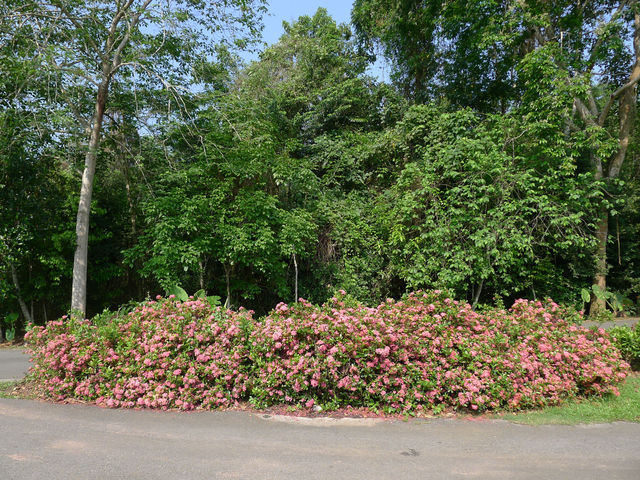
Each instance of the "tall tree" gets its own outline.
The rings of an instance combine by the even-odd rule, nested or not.
[[[64,219],[69,212],[65,187],[69,184],[62,171],[57,167],[56,156],[57,151],[51,141],[52,132],[48,129],[36,128],[32,119],[33,112],[22,110],[5,110],[0,113],[0,299],[0,317],[19,309],[25,322],[32,323],[37,319],[60,313],[56,293],[69,277],[66,273],[70,263],[66,256],[70,251],[61,244],[60,239],[71,234],[68,223]]]
[[[171,108],[182,107],[181,89],[197,88],[198,74],[216,52],[215,43],[229,40],[216,34],[221,31],[246,33],[250,36],[231,36],[241,45],[258,32],[263,9],[261,0],[198,1],[182,0],[168,3],[157,0],[117,0],[113,2],[101,1],[55,0],[48,1],[10,0],[2,5],[2,32],[13,32],[12,42],[28,44],[27,51],[35,56],[33,76],[47,77],[56,98],[66,101],[75,115],[76,127],[85,131],[86,138],[83,174],[76,221],[76,247],[74,259],[71,309],[82,314],[86,311],[89,223],[94,177],[102,138],[101,134],[111,90],[115,83],[122,82],[133,88],[150,88],[156,90]]]
[[[595,187],[602,190],[603,196],[594,234],[597,241],[596,263],[593,282],[602,289],[606,287],[609,216],[613,206],[607,199],[620,175],[633,132],[637,99],[637,84],[640,79],[640,17],[639,2],[635,0],[605,0],[541,2],[532,0],[432,1],[403,0],[397,3],[383,0],[356,0],[352,16],[358,32],[367,45],[380,44],[395,66],[397,80],[408,88],[418,100],[443,95],[455,104],[491,111],[512,111],[515,107],[528,116],[544,104],[544,115],[562,116],[567,133],[582,131],[580,145],[588,159],[587,167],[593,175]],[[593,297],[592,311],[604,308],[604,299]],[[418,28],[419,38],[406,38],[405,33]]]
[[[506,14],[510,2],[491,0],[470,1],[464,0],[445,1],[441,0],[355,0],[352,12],[352,20],[361,45],[373,53],[380,51],[390,60],[392,67],[392,78],[408,98],[421,102],[444,96],[457,105],[470,106],[482,110],[494,110],[503,108],[505,98],[514,97],[513,66],[518,54],[519,33],[512,30],[511,19]]]
[[[285,34],[241,74],[237,83],[239,94],[254,99],[254,103],[269,112],[275,129],[281,166],[274,173],[287,209],[301,208],[311,213],[317,225],[317,254],[299,265],[306,294],[313,285],[314,297],[323,300],[328,290],[335,288],[347,288],[363,300],[377,301],[390,293],[381,278],[384,274],[382,250],[369,218],[380,179],[392,180],[380,171],[380,164],[385,162],[386,152],[375,152],[376,141],[385,127],[393,124],[402,114],[405,102],[393,89],[365,74],[369,58],[359,50],[350,28],[344,24],[337,24],[322,7],[312,16],[304,16],[292,23],[284,23]]]
[[[360,298],[377,302],[384,287],[369,288],[370,280],[378,278],[382,263],[373,227],[364,212],[371,212],[377,160],[369,148],[385,125],[393,123],[403,103],[390,87],[379,84],[364,74],[368,58],[358,53],[349,26],[336,24],[324,8],[286,25],[282,38],[226,83],[227,91],[214,81],[211,95],[198,106],[195,121],[203,135],[194,138],[186,125],[175,130],[166,144],[174,158],[172,169],[159,175],[143,205],[144,228],[137,246],[126,253],[141,262],[140,273],[165,285],[178,282],[190,289],[204,287],[250,303],[260,309],[301,295],[322,301],[333,288],[346,287]]]
[[[532,127],[524,121],[499,115],[481,117],[467,108],[448,114],[432,105],[411,107],[404,118],[387,136],[388,150],[402,168],[398,180],[382,197],[377,217],[389,233],[386,244],[390,253],[393,271],[412,288],[450,287],[474,305],[494,294],[514,296],[521,293],[546,295],[553,294],[554,298],[566,298],[560,284],[551,286],[542,277],[561,270],[564,265],[553,265],[553,257],[568,256],[575,266],[579,264],[581,254],[591,242],[586,230],[585,212],[590,210],[589,184],[584,177],[575,178],[570,163],[565,160],[571,153],[563,151],[562,135],[547,136],[547,146],[558,153],[560,162],[550,159],[528,162],[518,154],[532,150],[512,146],[514,140]]]

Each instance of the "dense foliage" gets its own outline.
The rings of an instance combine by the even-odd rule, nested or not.
[[[33,352],[34,366],[30,377],[45,388],[45,394],[57,400],[80,399],[111,407],[179,408],[184,409],[229,407],[246,400],[258,406],[286,404],[300,408],[319,406],[325,409],[361,407],[376,411],[414,413],[436,411],[446,408],[475,411],[524,408],[561,403],[564,399],[580,395],[617,393],[615,385],[626,377],[628,367],[603,329],[587,329],[574,324],[579,315],[555,304],[518,300],[511,309],[488,309],[481,313],[473,312],[469,304],[453,300],[441,291],[411,293],[400,301],[389,300],[375,308],[366,307],[344,296],[344,291],[319,308],[304,300],[294,305],[279,304],[266,318],[254,321],[251,312],[225,310],[193,297],[185,302],[161,299],[141,304],[128,313],[102,314],[92,321],[72,319],[53,321],[45,327],[35,327],[27,336]]]
[[[139,12],[144,23],[133,29],[110,77],[99,143],[88,149],[88,127],[94,126],[95,82],[101,82],[99,50],[106,48],[113,5],[108,2],[44,2],[56,15],[40,23],[38,2],[12,0],[0,6],[0,322],[19,313],[19,325],[40,324],[69,312],[80,188],[88,154],[95,154],[96,170],[90,209],[87,316],[132,301],[141,301],[178,285],[190,292],[202,289],[223,299],[227,306],[247,306],[262,315],[301,296],[320,305],[341,289],[371,305],[419,288],[448,288],[475,308],[501,300],[550,298],[573,306],[600,305],[603,295],[584,300],[580,291],[615,293],[627,312],[637,312],[640,292],[640,205],[638,191],[640,169],[636,122],[637,81],[640,77],[640,19],[637,1],[540,2],[355,0],[352,26],[336,23],[324,9],[285,24],[283,36],[247,65],[240,60],[237,49],[253,44],[260,29],[261,1],[175,2],[164,10],[162,2],[117,4],[136,6],[121,16],[131,22]],[[393,70],[390,84],[370,74],[375,53],[383,53]],[[125,39],[127,24],[119,22],[115,33]],[[215,36],[225,28],[239,35]]]
[[[381,208],[388,209],[388,214],[381,214],[389,235],[386,240],[393,270],[412,288],[447,287],[472,300],[474,306],[481,297],[484,289],[506,295],[516,292],[531,295],[538,291],[571,302],[571,291],[555,279],[549,279],[548,265],[560,266],[554,259],[563,256],[571,257],[576,267],[584,268],[584,254],[592,243],[587,233],[589,216],[593,211],[593,197],[588,180],[576,174],[572,167],[552,159],[532,165],[522,153],[509,147],[513,137],[525,126],[521,120],[490,117],[483,119],[469,109],[444,114],[434,106],[416,106],[409,109],[392,134],[394,145],[393,156],[402,156],[402,167],[395,184],[380,198]]]
[[[611,329],[610,334],[614,343],[619,350],[623,358],[636,369],[640,369],[640,323],[633,328],[625,326],[618,326]]]

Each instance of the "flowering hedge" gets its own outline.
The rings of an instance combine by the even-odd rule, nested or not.
[[[32,378],[44,387],[51,397],[58,400],[76,398],[111,407],[178,408],[182,409],[227,407],[246,397],[248,383],[247,340],[252,321],[251,312],[244,310],[236,312],[213,308],[205,301],[199,299],[183,302],[159,299],[143,304],[126,315],[109,315],[96,321],[67,319],[49,322],[46,327],[35,327],[25,338],[31,345],[33,359]]]
[[[69,319],[49,323],[46,328],[37,327],[27,336],[33,350],[34,366],[32,376],[55,399],[79,398],[108,406],[191,409],[225,407],[247,400],[260,407],[284,404],[307,408],[319,405],[326,409],[352,407],[395,412],[437,411],[449,407],[481,411],[491,409],[519,409],[559,403],[566,398],[581,394],[617,393],[615,385],[625,377],[629,368],[603,330],[589,330],[576,325],[569,311],[553,303],[517,301],[510,310],[491,309],[481,313],[473,312],[468,304],[451,300],[443,292],[414,293],[399,301],[389,300],[376,308],[345,304],[343,295],[318,308],[303,300],[292,306],[280,304],[264,319],[254,320],[249,311],[234,312],[211,307],[200,299],[182,303],[163,299],[141,305],[131,313],[81,321]]]
[[[477,410],[505,408],[516,409],[559,403],[562,399],[579,394],[618,393],[615,384],[625,378],[628,367],[603,330],[592,331],[575,325],[565,319],[569,312],[552,303],[517,301],[509,311],[494,309],[481,314],[473,311],[469,305],[452,300],[439,291],[428,293],[413,293],[400,302],[389,300],[376,308],[348,307],[337,297],[320,309],[304,301],[293,307],[281,304],[254,331],[252,337],[252,360],[257,368],[252,392],[259,404],[287,403],[309,407],[317,403],[330,408],[347,405],[380,409],[391,412],[408,412],[450,407]]]

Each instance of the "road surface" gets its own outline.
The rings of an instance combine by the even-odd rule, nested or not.
[[[29,357],[25,354],[23,349],[19,348],[0,348],[0,381],[14,380],[22,378],[26,373],[30,366]]]
[[[252,479],[394,479],[523,479],[640,480],[640,424],[622,423],[575,426],[524,426],[503,421],[449,419],[398,421],[366,419],[302,419],[237,412],[170,412],[103,409],[88,405],[59,405],[30,400],[0,399],[0,476],[1,480],[24,479]],[[30,364],[21,349],[0,349],[0,378],[20,378]]]
[[[582,426],[524,426],[502,421],[476,421],[447,419],[412,421],[294,419],[239,412],[169,412],[102,409],[84,405],[58,405],[26,400],[0,399],[0,470],[2,479],[196,479],[421,479],[523,479],[638,480],[640,476],[640,424],[622,423]]]

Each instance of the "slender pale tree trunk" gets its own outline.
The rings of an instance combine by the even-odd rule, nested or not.
[[[473,298],[472,305],[472,309],[475,309],[477,305],[483,288],[484,280],[482,278],[477,288],[473,294],[472,292]]]
[[[127,200],[129,211],[130,222],[131,230],[131,234],[134,239],[137,235],[137,220],[136,209],[132,191],[130,171],[127,162],[127,158],[121,158],[121,166],[125,181],[125,185]]]
[[[295,271],[295,291],[294,295],[295,295],[294,299],[294,303],[297,303],[298,301],[298,266],[297,262],[296,255],[294,252],[292,256],[293,258],[294,265]]]
[[[92,193],[102,126],[111,78],[114,73],[121,65],[121,55],[124,49],[129,43],[132,34],[135,30],[142,14],[153,0],[146,0],[131,17],[127,24],[127,29],[121,38],[118,37],[117,30],[118,25],[129,12],[134,0],[128,0],[122,4],[118,2],[117,9],[111,23],[104,51],[102,55],[102,74],[96,100],[88,148],[86,155],[77,217],[76,232],[77,241],[74,259],[71,308],[72,312],[84,316],[86,312],[86,302],[88,255],[89,224]],[[70,18],[67,13],[63,12],[66,16]]]
[[[74,257],[71,308],[73,313],[83,316],[86,314],[86,302],[89,230],[92,193],[102,126],[110,79],[108,68],[105,64],[103,79],[98,90],[88,149],[85,156],[85,164],[82,181],[76,224],[76,248]]]
[[[227,297],[224,306],[224,308],[228,309],[231,308],[231,295],[230,278],[231,272],[233,267],[225,263],[224,265],[226,285],[226,291]]]
[[[28,323],[31,324],[33,323],[33,316],[30,312],[22,296],[19,282],[15,266],[12,262],[10,266],[12,278],[17,295],[19,305],[23,315]],[[0,336],[0,340],[3,338]]]
[[[206,263],[208,262],[201,260],[203,259],[199,259],[198,263],[199,267],[199,285],[201,290],[205,290],[205,280],[204,282],[205,277]]]

